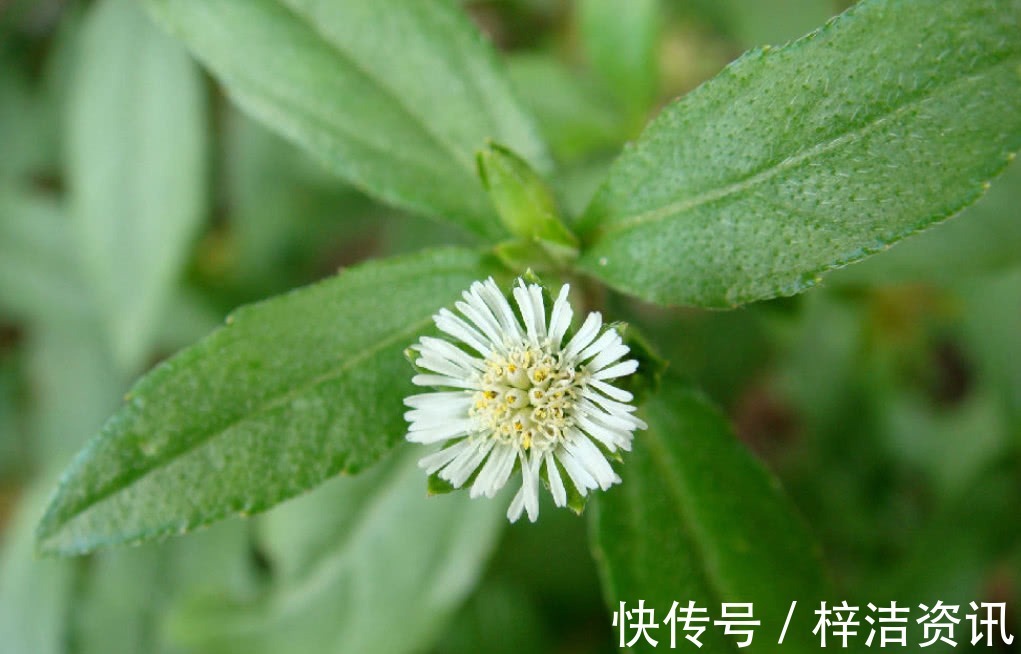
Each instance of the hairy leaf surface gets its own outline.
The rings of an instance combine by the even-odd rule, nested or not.
[[[578,230],[588,246],[580,265],[614,287],[658,303],[723,307],[798,292],[817,282],[822,272],[860,259],[913,232],[952,215],[977,199],[1021,144],[1021,4],[1015,0],[921,1],[867,0],[818,31],[790,45],[748,53],[715,78],[665,110],[615,164]]]

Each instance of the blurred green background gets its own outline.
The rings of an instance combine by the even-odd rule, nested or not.
[[[106,164],[74,144],[75,134],[126,128],[81,108],[95,105],[93,42],[83,36],[96,3],[70,0],[0,1],[0,653],[239,651],[231,634],[258,634],[258,651],[331,652],[611,652],[616,641],[587,546],[585,520],[545,506],[539,523],[506,528],[478,581],[455,579],[450,584],[470,593],[460,610],[417,626],[413,601],[381,598],[381,614],[353,615],[360,558],[375,541],[344,542],[374,479],[419,492],[395,460],[384,462],[364,480],[341,479],[253,521],[234,520],[165,544],[119,549],[75,560],[33,559],[32,530],[56,476],[111,411],[136,375],[213,329],[232,308],[310,282],[365,259],[441,244],[472,242],[465,233],[381,205],[348,187],[300,152],[239,113],[204,72],[194,97],[207,129],[199,150],[206,180],[190,235],[145,333],[131,332],[139,351],[104,336],[105,304],[84,289],[76,176]],[[1014,163],[983,200],[960,216],[856,266],[837,271],[810,293],[727,312],[659,309],[616,296],[605,298],[610,312],[634,316],[675,371],[702,388],[725,409],[740,437],[778,476],[820,541],[836,588],[849,602],[1007,601],[1011,632],[1021,632],[1021,455],[1021,166]],[[520,97],[534,114],[560,165],[553,183],[568,214],[580,213],[610,160],[663,103],[685,93],[751,46],[782,43],[817,27],[850,3],[821,0],[645,0],[646,19],[620,28],[639,35],[626,50],[584,1],[506,0],[462,4],[502,53]],[[138,38],[166,39],[138,13]],[[302,582],[282,600],[271,592],[291,576]],[[402,628],[417,634],[413,643],[378,636]],[[417,559],[396,566],[413,578]],[[133,274],[133,253],[124,254],[125,275]],[[312,616],[302,601],[330,608]]]

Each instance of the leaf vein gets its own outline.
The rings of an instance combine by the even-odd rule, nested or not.
[[[1021,59],[1015,52],[975,71],[970,75],[961,77],[947,84],[936,86],[908,100],[904,103],[859,127],[843,133],[829,140],[813,145],[785,158],[779,162],[736,181],[711,190],[624,218],[604,227],[601,231],[603,236],[651,223],[655,223],[710,203],[736,194],[765,182],[785,171],[793,168],[815,156],[828,152],[869,133],[881,127],[900,115],[932,100],[960,84],[973,82],[977,76]]]
[[[311,31],[330,47],[340,58],[348,62],[351,68],[379,89],[385,96],[389,97],[400,110],[410,118],[412,123],[417,125],[426,136],[449,154],[463,168],[468,172],[470,176],[474,176],[474,164],[470,156],[462,153],[458,147],[438,133],[423,120],[421,116],[416,114],[401,97],[399,91],[392,89],[359,62],[356,57],[348,52],[338,43],[332,40],[316,21],[288,3],[284,2],[280,5],[301,22],[305,23]]]
[[[665,480],[669,493],[677,512],[682,519],[678,521],[699,561],[700,565],[692,566],[692,572],[702,580],[705,588],[712,597],[715,606],[724,601],[724,593],[713,581],[712,577],[709,573],[708,556],[706,547],[696,536],[691,526],[693,521],[683,499],[684,492],[675,478],[679,465],[668,465],[668,461],[674,458],[672,453],[662,440],[662,436],[655,431],[650,429],[646,434],[652,461],[655,467],[659,468],[661,478]],[[737,651],[736,645],[731,642],[728,650]]]

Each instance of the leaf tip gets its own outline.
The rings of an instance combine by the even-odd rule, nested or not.
[[[84,544],[68,543],[61,537],[63,523],[57,520],[54,516],[55,503],[51,503],[47,509],[35,530],[33,551],[36,558],[51,558],[73,556],[88,553],[88,548]]]

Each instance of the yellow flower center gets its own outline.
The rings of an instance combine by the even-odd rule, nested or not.
[[[506,355],[492,354],[485,362],[485,372],[481,374],[481,390],[475,392],[470,415],[475,421],[475,437],[496,438],[506,444],[513,444],[526,451],[534,447],[544,452],[562,442],[566,430],[574,424],[570,414],[580,385],[575,369],[561,363],[558,357],[539,347],[529,345],[512,348]]]

